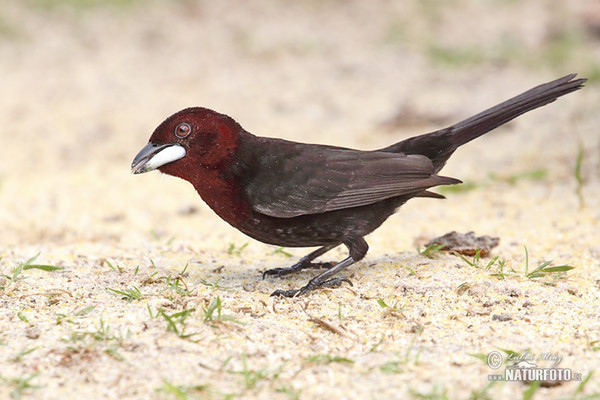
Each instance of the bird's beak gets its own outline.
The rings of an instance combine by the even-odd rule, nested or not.
[[[183,158],[186,154],[184,147],[176,144],[160,144],[148,143],[135,157],[132,164],[132,173],[137,174],[148,172],[156,169],[164,165]]]

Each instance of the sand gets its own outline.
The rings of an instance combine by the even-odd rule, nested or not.
[[[302,286],[315,272],[261,280],[263,270],[290,265],[310,249],[280,249],[253,241],[220,220],[184,181],[154,173],[131,175],[130,161],[165,117],[186,106],[201,105],[229,114],[254,134],[371,149],[451,124],[533,86],[573,72],[596,79],[600,57],[597,10],[593,1],[487,2],[362,2],[308,1],[291,4],[262,0],[254,2],[111,2],[104,6],[62,2],[4,3],[0,26],[0,123],[2,130],[0,181],[0,398],[63,399],[128,399],[219,398],[275,399],[496,398],[514,398],[531,389],[536,399],[599,395],[600,341],[600,149],[597,81],[458,150],[443,172],[472,184],[472,190],[445,193],[448,200],[414,199],[367,239],[371,248],[366,258],[343,273],[355,286],[324,290],[294,299],[270,298],[271,291]],[[500,237],[500,245],[474,267],[456,255],[442,254],[432,260],[415,251],[423,243],[453,230]],[[490,382],[489,377],[522,359],[546,368],[560,358],[557,367],[570,369],[574,380],[538,387],[519,382]],[[535,278],[526,277],[525,247],[528,252],[528,273],[547,261],[576,268]],[[503,364],[492,370],[485,357],[498,351]],[[19,269],[34,256],[30,264],[62,267],[58,270]],[[579,186],[574,170],[580,148],[583,152]],[[342,247],[328,254],[327,261],[346,257]]]

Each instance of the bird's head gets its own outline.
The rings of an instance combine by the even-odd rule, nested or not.
[[[194,169],[205,167],[215,167],[231,158],[236,148],[239,134],[242,129],[238,123],[229,117],[209,109],[197,107],[182,110],[169,117],[157,127],[150,138],[148,143],[135,157],[131,167],[134,174],[144,173],[157,169],[168,174],[188,178]]]

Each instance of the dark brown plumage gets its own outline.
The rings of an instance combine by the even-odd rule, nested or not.
[[[132,172],[143,173],[154,169],[189,181],[208,205],[225,221],[254,239],[271,244],[290,247],[321,246],[290,268],[279,268],[266,271],[264,275],[284,275],[313,266],[314,259],[340,244],[348,246],[350,256],[312,279],[301,289],[275,291],[273,295],[293,296],[303,294],[318,287],[337,286],[348,279],[332,278],[335,274],[364,257],[369,247],[363,237],[375,230],[406,201],[414,197],[443,197],[427,190],[435,186],[461,183],[458,179],[436,175],[457,148],[524,113],[552,102],[559,97],[581,88],[586,79],[576,79],[574,74],[539,86],[448,128],[407,139],[377,151],[364,151],[332,146],[308,144],[255,136],[246,131],[230,117],[205,108],[196,107],[183,110],[166,119],[153,133],[149,142],[133,160]]]

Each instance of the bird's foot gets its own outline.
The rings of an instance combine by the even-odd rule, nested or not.
[[[308,268],[315,269],[328,269],[334,266],[335,264],[331,262],[320,262],[316,263],[308,262],[299,262],[288,268],[275,268],[267,270],[263,273],[263,280],[268,275],[274,275],[279,277],[291,274]]]
[[[277,290],[273,292],[270,296],[272,297],[277,296],[287,297],[289,298],[301,296],[313,290],[323,288],[336,288],[341,286],[345,282],[352,286],[353,286],[352,282],[347,278],[333,278],[320,283],[318,281],[312,280],[306,285],[300,289],[282,290]]]

